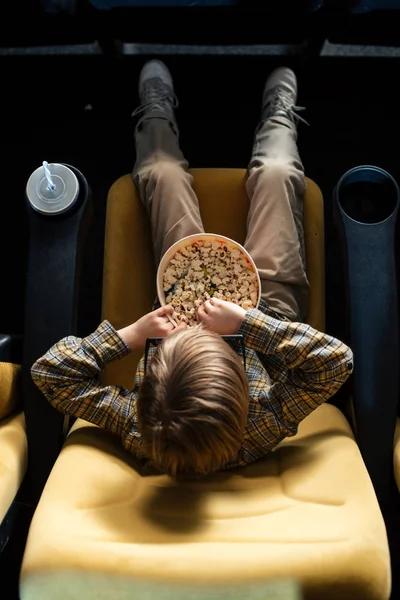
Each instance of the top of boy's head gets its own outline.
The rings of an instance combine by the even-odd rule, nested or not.
[[[177,332],[164,339],[154,352],[139,393],[138,404],[138,415],[144,453],[157,467],[173,476],[190,476],[203,475],[220,469],[237,457],[247,419],[248,399],[248,383],[241,359],[219,335],[200,326]]]

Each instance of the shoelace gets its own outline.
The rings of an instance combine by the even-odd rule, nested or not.
[[[134,117],[155,108],[159,105],[159,108],[164,109],[163,105],[167,100],[173,108],[178,108],[178,100],[172,89],[168,86],[159,78],[155,78],[152,82],[148,82],[146,89],[144,91],[144,102],[135,109],[132,113],[132,117]]]
[[[288,113],[295,120],[300,121],[309,126],[311,124],[300,115],[298,113],[305,110],[305,107],[298,106],[294,105],[290,94],[281,88],[276,91],[273,98],[271,102],[271,112],[275,113],[274,112],[278,110],[282,110]]]

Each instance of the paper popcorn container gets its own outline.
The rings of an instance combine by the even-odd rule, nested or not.
[[[245,248],[235,241],[225,236],[209,233],[205,233],[203,234],[195,234],[183,238],[171,246],[165,253],[160,261],[157,273],[157,292],[159,300],[162,306],[166,305],[165,294],[163,287],[163,280],[164,274],[171,260],[180,249],[200,241],[213,242],[221,242],[230,248],[239,250],[247,260],[257,277],[258,291],[257,308],[261,298],[261,281],[255,264],[249,253],[245,249]]]

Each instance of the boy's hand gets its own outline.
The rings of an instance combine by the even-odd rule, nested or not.
[[[146,339],[152,337],[165,337],[174,331],[187,328],[186,324],[180,323],[176,328],[168,319],[167,315],[171,315],[174,311],[173,306],[167,305],[145,315],[134,323],[118,331],[119,334],[132,350],[140,349],[144,349],[146,343]]]
[[[211,330],[221,335],[231,335],[236,334],[239,329],[244,317],[246,313],[246,310],[236,304],[218,299],[212,298],[199,307],[197,315],[198,321],[202,323]]]

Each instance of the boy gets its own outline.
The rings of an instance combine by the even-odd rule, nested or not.
[[[258,269],[262,286],[262,299],[259,309],[246,310],[232,303],[210,298],[198,311],[199,327],[188,329],[181,325],[175,329],[167,316],[174,311],[170,306],[159,308],[117,332],[108,322],[102,323],[94,333],[83,339],[69,337],[60,341],[32,366],[32,377],[49,401],[62,412],[94,423],[119,435],[126,450],[150,459],[155,467],[175,477],[204,475],[220,469],[246,465],[265,455],[283,439],[296,433],[298,423],[340,388],[352,371],[352,353],[345,344],[304,324],[308,300],[308,283],[305,270],[302,204],[305,191],[305,178],[296,143],[297,78],[289,68],[279,68],[268,78],[264,91],[261,123],[257,130],[248,172],[247,190],[250,200],[246,246]],[[140,107],[134,113],[140,116],[136,130],[137,159],[133,176],[151,221],[154,252],[157,262],[173,243],[185,236],[204,231],[187,164],[179,148],[174,108],[177,104],[171,76],[165,65],[158,61],[151,61],[143,67],[139,82]],[[138,367],[133,390],[99,384],[96,377],[108,362],[122,358],[133,349],[144,348],[148,337],[165,337],[152,355],[145,374],[143,358]],[[238,333],[243,335],[246,348],[246,373],[240,356],[219,336]]]

